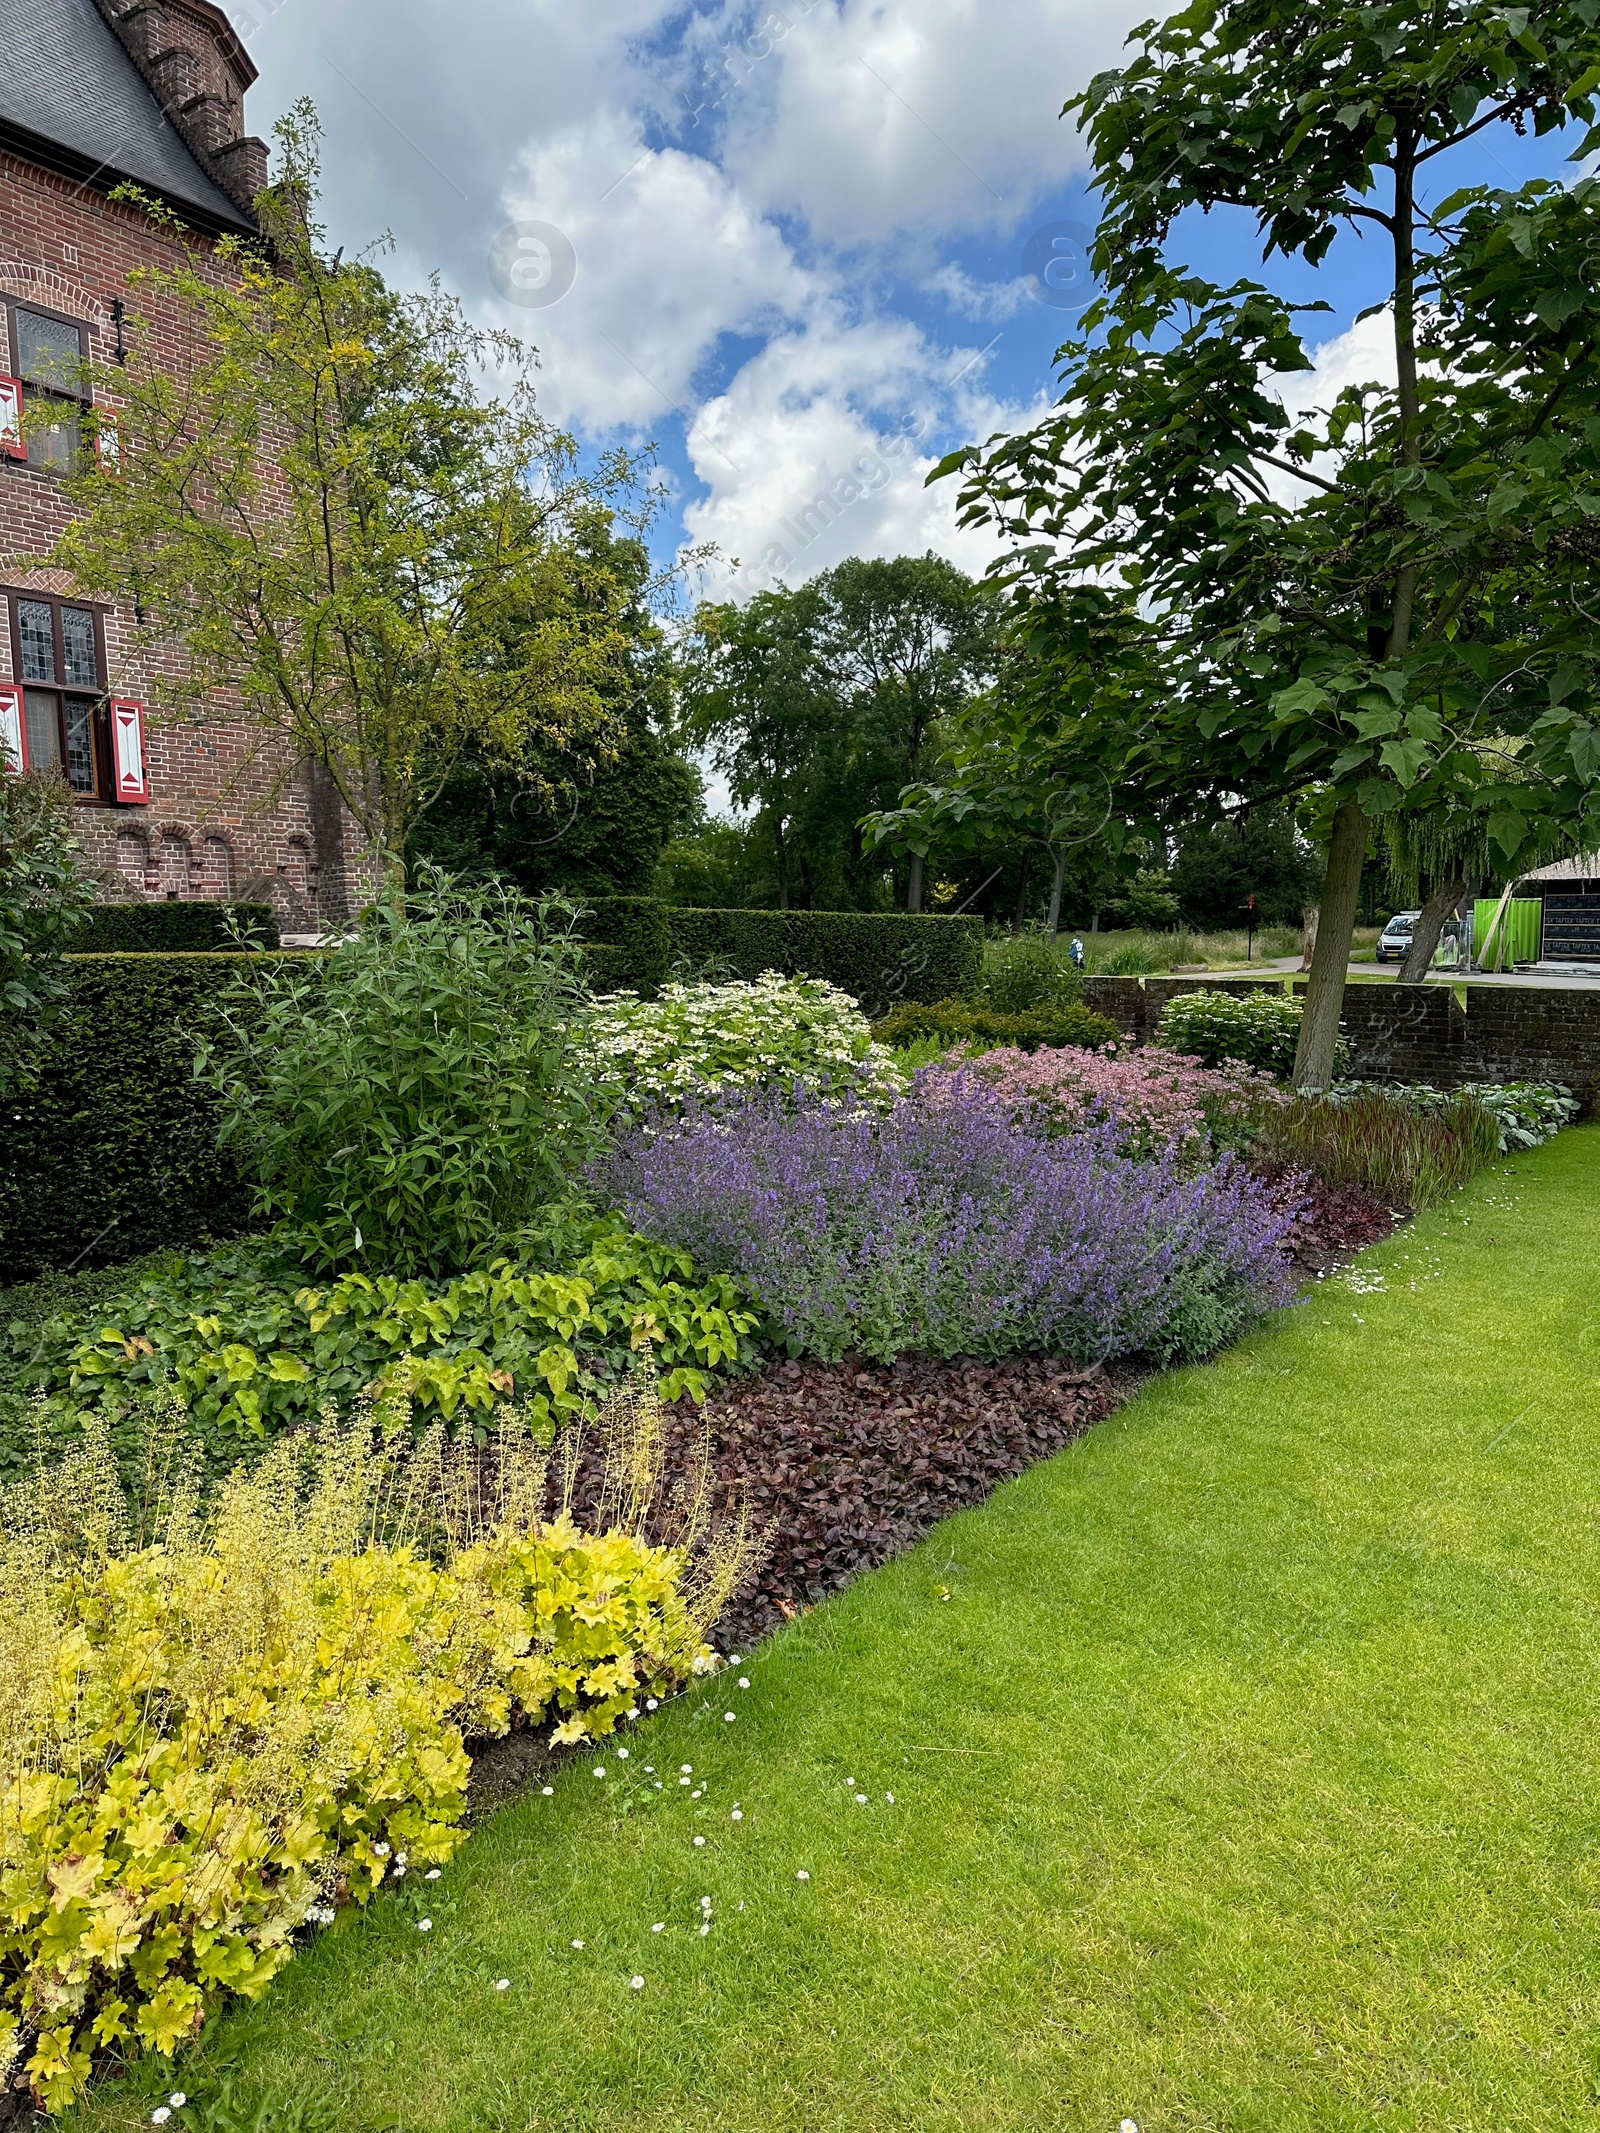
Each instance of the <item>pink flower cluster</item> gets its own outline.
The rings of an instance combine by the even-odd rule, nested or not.
[[[1026,1114],[1058,1134],[1072,1134],[1115,1120],[1121,1151],[1142,1157],[1170,1149],[1195,1157],[1247,1142],[1266,1110],[1288,1100],[1271,1077],[1235,1061],[1211,1069],[1195,1058],[1152,1047],[1124,1054],[1075,1048],[991,1051],[970,1062],[970,1070],[994,1086],[1019,1117]]]

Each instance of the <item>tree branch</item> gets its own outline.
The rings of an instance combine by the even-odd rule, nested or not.
[[[1280,459],[1271,454],[1256,451],[1251,456],[1262,463],[1290,474],[1331,494],[1349,497],[1351,493],[1340,484],[1326,479],[1292,463]]]

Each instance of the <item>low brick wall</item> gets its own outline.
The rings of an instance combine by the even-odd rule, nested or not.
[[[1587,1112],[1600,1107],[1600,994],[1550,988],[1502,988],[1470,987],[1462,1054],[1462,1079],[1476,1081],[1531,1079],[1564,1082],[1582,1096]]]
[[[1084,978],[1084,1004],[1114,1021],[1135,1043],[1154,1043],[1166,1005],[1175,996],[1200,990],[1243,996],[1266,987],[1281,989],[1282,979],[1175,977],[1169,978],[1093,975]]]
[[[1451,985],[1406,986],[1358,983],[1345,986],[1342,1021],[1353,1048],[1351,1072],[1356,1078],[1453,1086],[1468,1082],[1534,1080],[1564,1083],[1582,1098],[1586,1112],[1600,1111],[1600,992],[1467,983],[1465,1008]],[[1177,994],[1205,990],[1241,995],[1283,980],[1112,977],[1092,976],[1085,979],[1085,1003],[1114,1021],[1136,1044],[1155,1042],[1166,1003]],[[1302,994],[1305,980],[1295,979],[1291,989]]]

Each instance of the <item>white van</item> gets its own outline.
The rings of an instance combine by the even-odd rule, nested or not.
[[[1421,916],[1420,909],[1395,914],[1381,932],[1376,949],[1376,962],[1383,964],[1391,960],[1403,961],[1410,948],[1416,923]]]

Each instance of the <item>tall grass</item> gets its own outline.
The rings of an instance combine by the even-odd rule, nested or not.
[[[1371,1089],[1348,1098],[1301,1097],[1268,1117],[1257,1145],[1258,1156],[1275,1166],[1311,1171],[1330,1184],[1356,1186],[1393,1205],[1423,1208],[1447,1198],[1499,1155],[1499,1127],[1481,1101],[1467,1094],[1452,1095],[1438,1110],[1425,1115],[1381,1089]]]
[[[1084,942],[1087,970],[1092,974],[1166,974],[1182,966],[1225,968],[1246,964],[1248,949],[1256,963],[1299,954],[1304,943],[1301,928],[1270,926],[1257,930],[1252,944],[1245,930],[1210,933],[1179,929],[1168,932],[1121,930],[1095,934],[1065,928],[1058,942],[1057,954],[1065,958],[1074,930]],[[1011,952],[1008,941],[991,942],[987,958],[991,968]],[[1369,929],[1356,937],[1363,942],[1376,941],[1376,931]]]

